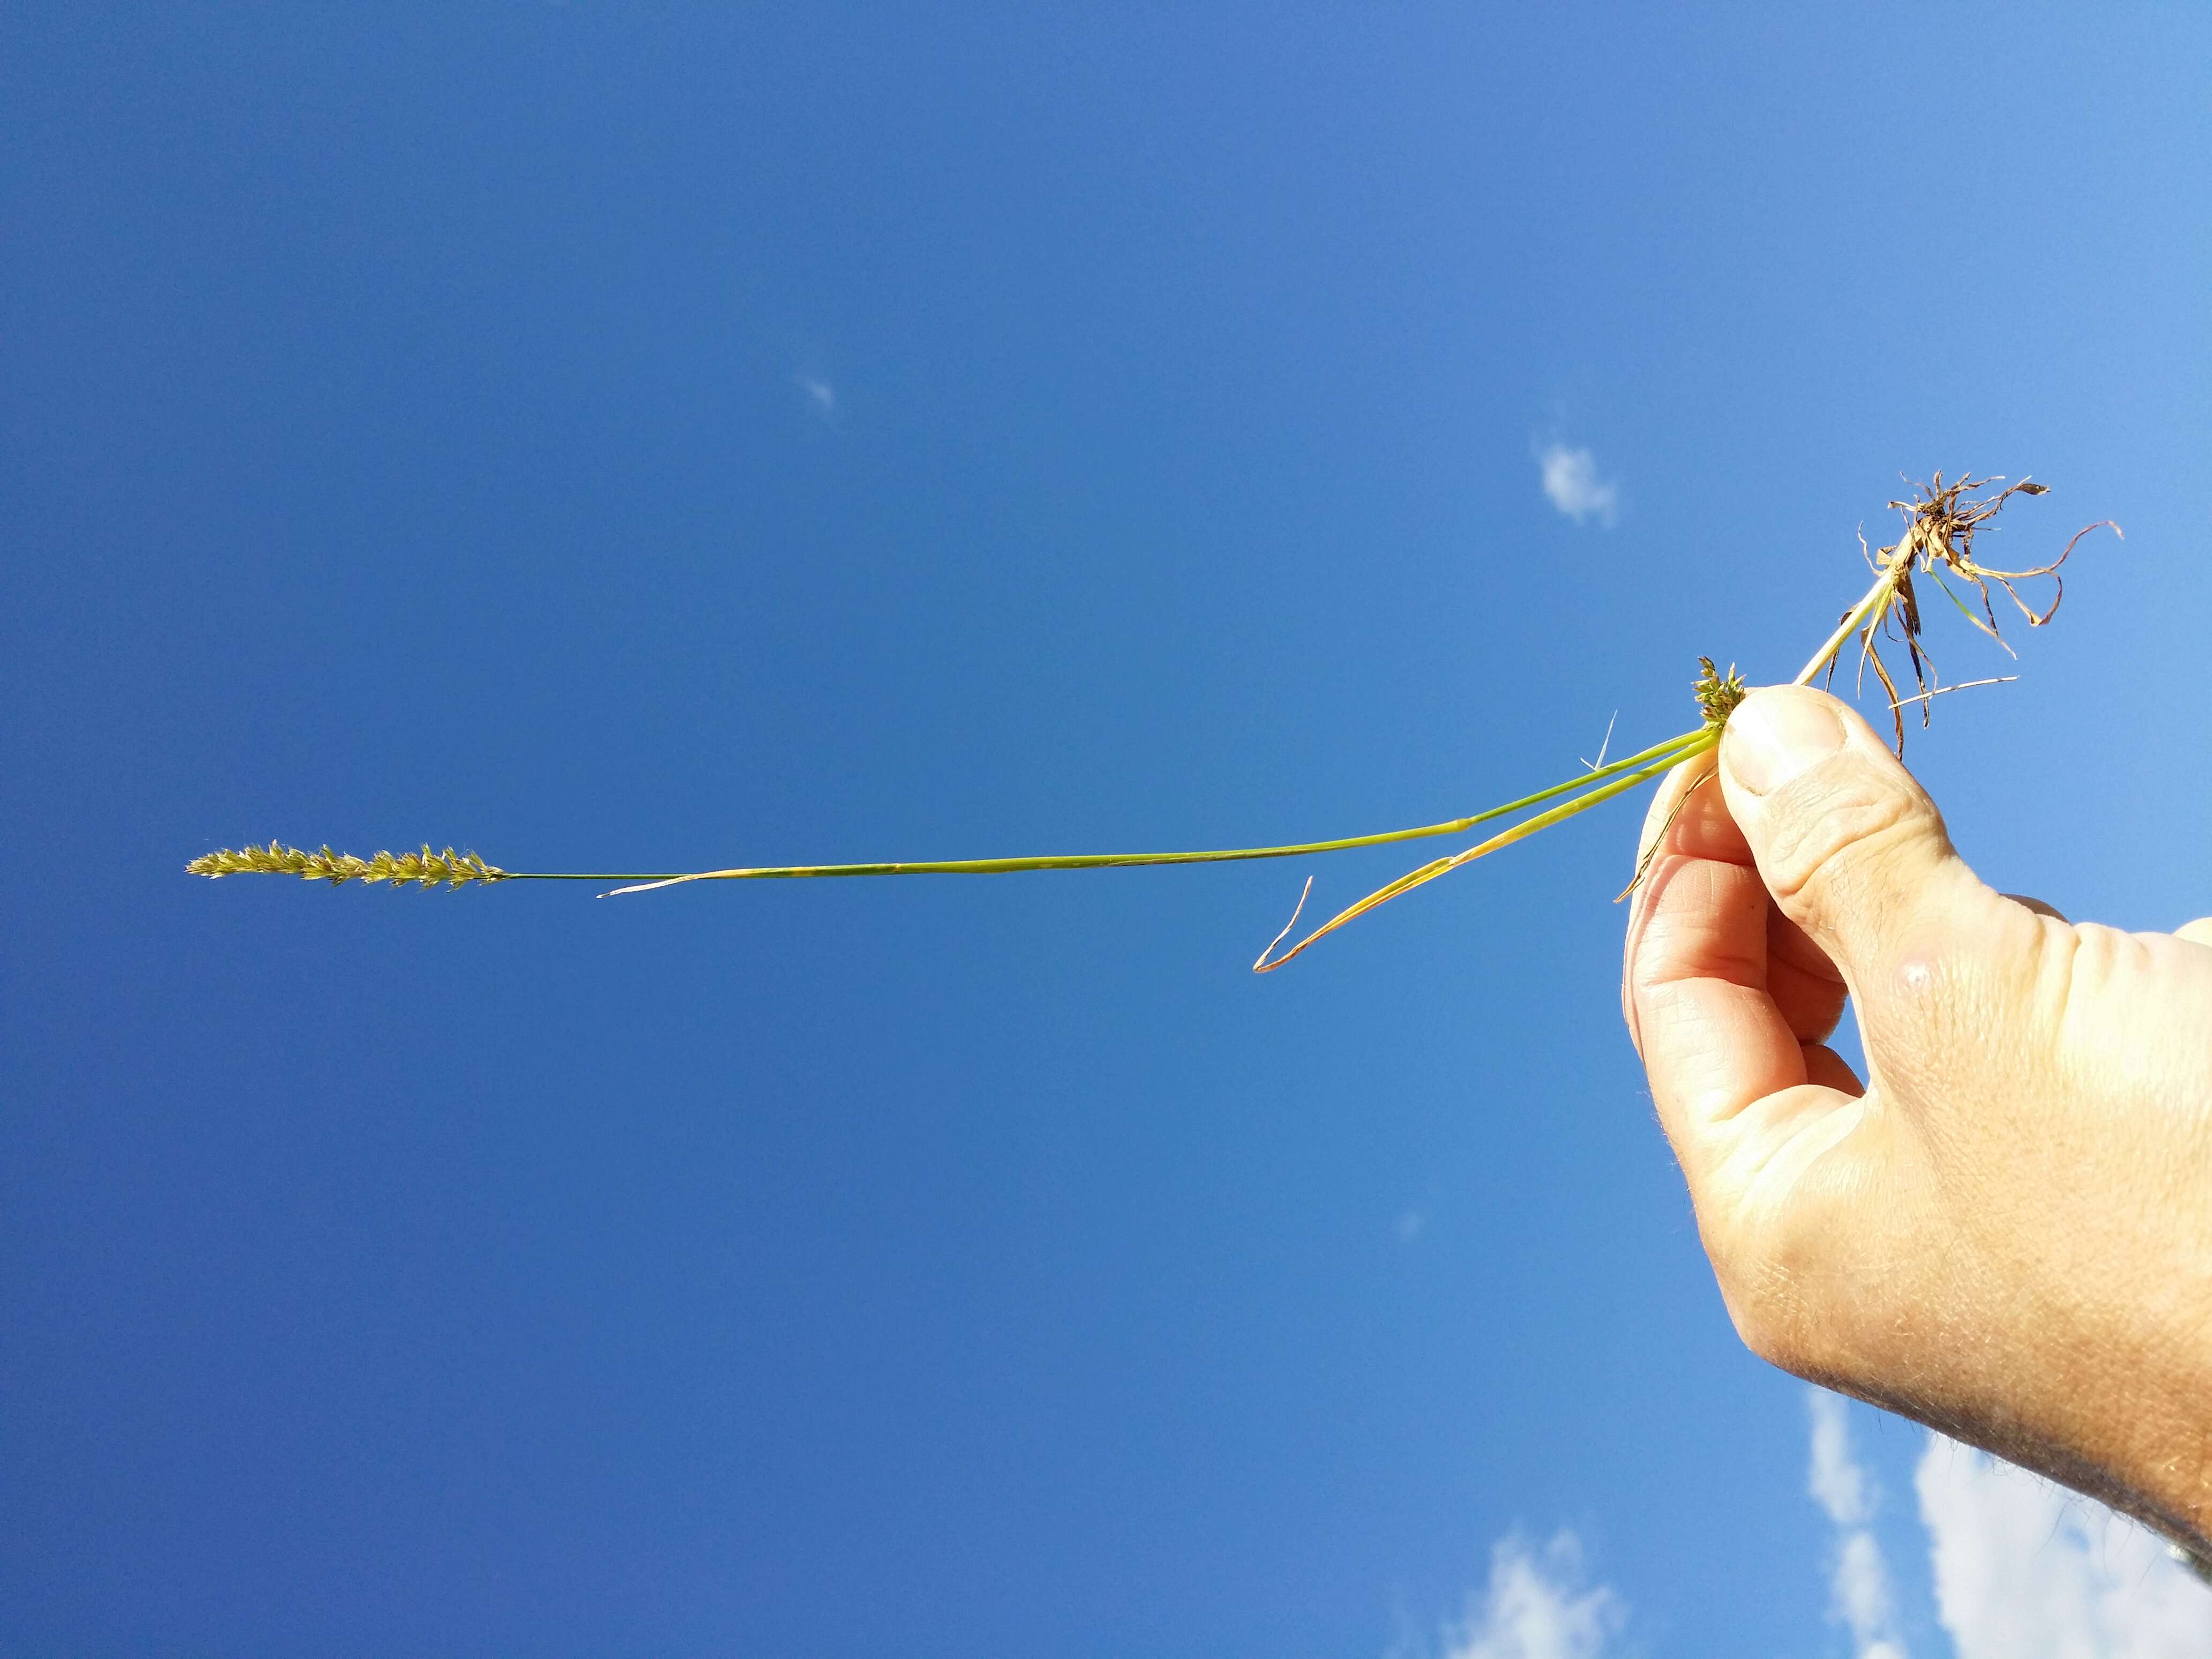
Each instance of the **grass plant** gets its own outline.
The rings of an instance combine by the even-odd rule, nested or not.
[[[1701,724],[1665,741],[1510,802],[1442,823],[1326,841],[1216,850],[729,868],[686,872],[510,872],[451,848],[362,858],[323,848],[311,852],[281,844],[220,850],[190,861],[188,872],[214,878],[247,873],[287,874],[340,885],[355,881],[453,889],[515,881],[620,883],[602,897],[633,894],[702,881],[939,874],[987,874],[1241,861],[1297,857],[1454,835],[1525,811],[1532,814],[1458,853],[1432,860],[1357,901],[1277,956],[1304,910],[1304,893],[1289,923],[1253,964],[1255,973],[1278,969],[1325,936],[1386,902],[1712,753],[1747,689],[1733,667],[1724,675],[1703,657],[1693,690]],[[2013,496],[2047,494],[2047,486],[2025,479],[1977,498],[1969,493],[2003,481],[1964,477],[1947,484],[1940,472],[1907,500],[1887,503],[1905,517],[1899,541],[1866,554],[1874,580],[1792,683],[1832,678],[1843,651],[1856,637],[1860,647],[1858,679],[1870,665],[1887,695],[1899,754],[1904,751],[1904,708],[1917,702],[1925,726],[1934,696],[1964,686],[1941,684],[1923,644],[1916,576],[1932,580],[1975,627],[2004,647],[1990,588],[2002,588],[2035,628],[2050,622],[2063,596],[2058,568],[2094,525],[2081,532],[2048,565],[2006,571],[1980,563],[1973,553],[1976,536]],[[1883,641],[1902,645],[1911,663],[1919,694],[1902,697],[1879,648]],[[2045,576],[2058,585],[2049,606],[2039,612],[2021,598],[2014,584]],[[1958,588],[1976,592],[1983,614],[1977,616]],[[1624,896],[1643,878],[1640,866]]]

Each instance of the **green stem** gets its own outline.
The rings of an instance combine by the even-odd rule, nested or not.
[[[1279,957],[1269,958],[1273,943],[1254,964],[1254,972],[1265,973],[1282,966],[1325,936],[1389,900],[1599,805],[1717,747],[1721,728],[1709,726],[1688,735],[1663,758],[1608,781],[1553,808],[1524,821],[1459,854],[1431,861],[1370,894],[1329,920]]]
[[[1110,868],[1276,859],[1363,848],[1462,832],[1474,826],[1614,779],[1649,776],[1654,765],[1662,770],[1696,751],[1705,732],[1702,727],[1559,784],[1479,813],[1439,823],[1370,835],[1287,845],[1189,852],[1049,855],[1011,858],[736,868],[674,874],[567,872],[507,872],[502,878],[634,883],[617,892],[635,892],[696,881],[936,874],[990,874],[1052,870]]]
[[[1893,598],[1900,572],[1910,568],[1911,556],[1907,544],[1899,544],[1890,564],[1887,566],[1860,602],[1847,614],[1833,633],[1791,684],[1808,686],[1859,628],[1874,626]]]

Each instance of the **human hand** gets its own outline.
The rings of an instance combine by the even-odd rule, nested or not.
[[[1984,885],[1953,849],[1935,805],[1863,720],[1822,692],[1788,686],[1754,692],[1733,714],[1719,750],[1669,776],[1644,832],[1658,841],[1628,926],[1623,1003],[1662,1122],[1680,1160],[1724,1301],[1745,1343],[1775,1365],[1915,1418],[2128,1510],[2203,1553],[2212,1547],[2212,918],[2164,936],[2078,924]],[[1864,1087],[1826,1044],[1848,996],[1855,1003],[1870,1074]]]

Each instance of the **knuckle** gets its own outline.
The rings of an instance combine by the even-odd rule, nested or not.
[[[1859,1011],[1868,1055],[1897,1098],[1917,1103],[1920,1129],[1938,1146],[1955,1127],[1978,1132],[2058,1060],[2055,1040],[2081,951],[2081,931],[2008,903],[1985,903],[1963,888],[1953,903],[1937,903],[1898,933],[1888,964],[1870,979]]]
[[[1770,818],[1771,831],[1759,858],[1761,873],[1779,903],[1794,914],[1827,910],[1868,885],[1897,851],[1942,828],[1925,799],[1877,780],[1853,777],[1809,787],[1778,803]]]

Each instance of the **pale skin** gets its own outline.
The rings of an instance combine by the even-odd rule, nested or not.
[[[1628,924],[1623,1005],[1729,1314],[1750,1349],[1781,1368],[1904,1413],[2112,1503],[2212,1557],[2212,917],[2165,935],[2069,922],[2044,904],[2001,895],[1978,879],[1951,846],[1937,809],[1864,720],[1822,692],[1788,686],[1755,692],[1733,715],[1717,756],[1680,767],[1662,789],[1644,833],[1660,840]],[[1864,1086],[1827,1044],[1849,996],[1856,1011],[1870,1074]]]

